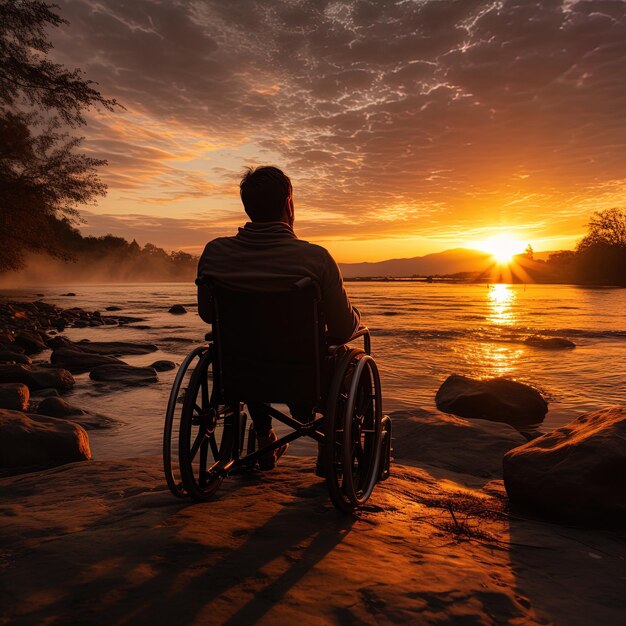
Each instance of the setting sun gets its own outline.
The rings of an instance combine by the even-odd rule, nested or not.
[[[510,235],[498,235],[478,244],[478,248],[491,254],[499,265],[505,265],[510,263],[514,255],[519,254],[524,251],[524,245],[521,241]]]

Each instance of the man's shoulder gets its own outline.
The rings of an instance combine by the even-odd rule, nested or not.
[[[332,258],[329,252],[324,247],[317,244],[311,243],[305,240],[301,239],[296,239],[292,241],[297,242],[301,247],[313,256],[314,255],[324,259],[328,258]]]
[[[236,236],[222,236],[211,240],[205,245],[204,252],[205,253],[231,245],[236,243]]]

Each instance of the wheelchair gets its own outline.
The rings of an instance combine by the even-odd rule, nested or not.
[[[303,435],[321,443],[324,476],[332,504],[342,512],[351,512],[367,503],[377,482],[384,480],[390,475],[391,421],[382,411],[382,397],[379,373],[372,355],[369,330],[361,326],[345,345],[326,345],[321,293],[316,282],[307,277],[296,281],[290,289],[272,293],[231,290],[208,278],[198,279],[196,283],[208,289],[212,314],[212,331],[206,335],[206,344],[192,350],[181,364],[174,381],[166,410],[163,444],[164,473],[169,489],[177,498],[189,496],[196,501],[208,501],[228,475],[253,470],[260,457]],[[257,450],[254,423],[247,424],[246,405],[254,402],[293,431],[269,445]],[[273,407],[272,403],[312,407],[309,419],[300,420]],[[363,350],[348,344],[363,339]]]

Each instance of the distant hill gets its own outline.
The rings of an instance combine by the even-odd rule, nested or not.
[[[339,263],[344,278],[387,276],[392,277],[409,277],[413,275],[419,275],[423,276],[455,274],[461,272],[481,272],[493,265],[493,258],[491,254],[473,249],[458,248],[436,253],[410,258],[393,259],[377,262],[349,263]]]

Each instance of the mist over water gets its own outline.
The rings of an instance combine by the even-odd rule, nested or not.
[[[626,289],[589,288],[561,285],[495,285],[404,283],[347,283],[347,290],[372,332],[373,353],[381,369],[385,411],[417,407],[434,408],[434,396],[439,386],[452,372],[477,377],[507,376],[538,387],[550,402],[549,412],[541,428],[548,431],[587,411],[626,402]],[[150,342],[159,345],[159,352],[146,355],[121,357],[132,365],[148,365],[158,359],[171,359],[179,363],[194,346],[202,343],[207,327],[197,316],[194,283],[49,286],[25,290],[5,289],[0,293],[3,297],[33,299],[40,292],[46,302],[103,311],[110,305],[122,306],[121,314],[140,317],[144,320],[130,325],[78,329],[70,328],[64,334],[74,341],[83,339]],[[95,458],[160,454],[164,412],[175,371],[159,373],[159,382],[148,386],[127,388],[90,381],[88,374],[76,375],[77,387],[66,397],[71,403],[120,419],[125,425],[111,431],[89,431]],[[578,344],[574,350],[546,350],[523,343],[529,335],[566,337]],[[171,304],[184,304],[189,313],[178,317],[167,312]],[[297,453],[303,444],[295,441],[292,451]],[[76,297],[61,296],[68,291],[76,292]],[[37,358],[48,360],[49,352]]]
[[[24,285],[56,285],[73,286],[77,285],[137,282],[154,283],[159,284],[166,280],[175,281],[187,281],[191,285],[195,277],[197,262],[195,258],[184,267],[176,267],[166,259],[129,259],[112,252],[85,257],[78,257],[73,261],[66,261],[41,254],[31,254],[26,257],[24,269],[0,274],[0,290],[15,290]],[[41,293],[43,291],[38,287],[33,289]]]

